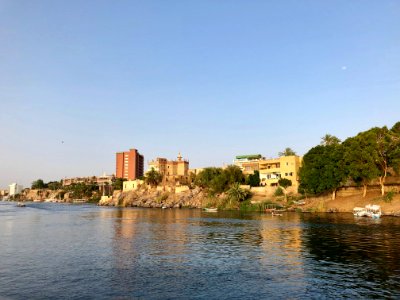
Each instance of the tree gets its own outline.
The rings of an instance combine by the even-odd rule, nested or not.
[[[292,181],[289,179],[285,178],[281,178],[280,180],[279,178],[278,184],[282,187],[286,189],[288,187],[292,185]]]
[[[224,169],[220,168],[206,168],[197,175],[195,180],[195,184],[203,188],[207,188],[210,194],[215,194],[224,192],[228,190],[232,184],[236,183],[240,183],[244,182],[244,176],[241,170],[238,166],[231,165]]]
[[[245,178],[243,173],[239,166],[234,165],[230,165],[224,169],[223,172],[226,176],[228,185],[231,185],[235,183],[243,183]]]
[[[367,186],[373,179],[378,177],[380,172],[375,162],[373,147],[373,143],[367,139],[363,135],[359,135],[355,137],[349,138],[343,143],[344,151],[344,160],[346,167],[348,175],[355,183],[363,186],[363,197],[365,197],[367,192]]]
[[[151,170],[146,173],[145,178],[145,182],[151,186],[154,187],[158,185],[162,180],[163,176],[157,171],[153,168],[151,168]]]
[[[34,189],[42,189],[46,188],[46,185],[42,179],[38,179],[38,180],[32,182],[31,188]]]
[[[285,156],[292,156],[296,155],[296,152],[290,148],[288,147],[283,151],[278,153],[278,154],[280,157]]]
[[[285,178],[281,178],[280,180],[279,178],[278,184],[283,190],[284,195],[285,197],[285,201],[287,201],[287,192],[286,188],[292,185],[292,181],[289,179]]]
[[[195,181],[195,185],[199,186],[203,188],[206,188],[210,186],[211,182],[214,178],[222,173],[222,169],[220,168],[210,167],[204,169],[196,176]]]
[[[49,189],[53,190],[57,190],[61,188],[62,186],[61,182],[55,181],[50,181],[52,182],[48,182],[47,185]]]
[[[260,185],[260,180],[259,171],[257,170],[255,170],[253,174],[248,175],[248,177],[246,179],[246,183],[252,187],[256,187]]]
[[[397,133],[398,125],[397,123],[391,131],[385,126],[381,128],[376,127],[364,132],[360,133],[358,136],[363,139],[370,149],[372,155],[376,166],[379,171],[378,177],[381,188],[381,195],[384,196],[385,181],[388,174],[389,168],[399,169],[400,161],[400,149],[399,151],[400,144],[399,137]]]
[[[339,188],[346,179],[346,175],[345,166],[343,160],[343,147],[340,145],[322,146],[320,145],[313,148],[304,155],[303,160],[303,164],[299,171],[300,179],[300,191],[315,194],[320,194],[326,192],[332,192],[332,199],[335,199],[337,188]]]
[[[340,144],[341,143],[340,139],[335,136],[329,134],[325,134],[321,139],[321,143],[320,144],[325,146],[336,145]]]
[[[123,182],[127,180],[128,179],[122,178],[116,178],[114,182],[112,184],[113,189],[116,190],[123,190]]]

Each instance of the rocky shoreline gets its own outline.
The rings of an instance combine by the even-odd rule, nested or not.
[[[204,192],[199,188],[189,190],[179,193],[174,193],[152,189],[147,189],[135,191],[122,192],[120,191],[115,191],[112,197],[104,197],[99,201],[98,205],[103,206],[139,207],[152,208],[180,208],[184,207],[189,208],[202,208],[203,200],[205,196]]]

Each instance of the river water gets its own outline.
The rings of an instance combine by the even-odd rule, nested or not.
[[[0,202],[0,299],[283,299],[400,298],[400,218],[386,217],[380,220],[356,219],[350,214],[307,214],[287,213],[280,217],[256,213],[225,212],[209,213],[198,210],[117,208],[98,207],[93,205],[73,205],[46,203],[28,203],[26,208],[17,208],[14,203]]]

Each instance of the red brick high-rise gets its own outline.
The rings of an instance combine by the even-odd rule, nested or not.
[[[130,180],[134,180],[144,175],[144,157],[135,149],[131,149],[127,152],[120,152],[116,153],[116,178],[124,178]]]

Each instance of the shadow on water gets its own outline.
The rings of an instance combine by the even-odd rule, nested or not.
[[[391,217],[385,217],[379,220],[364,218],[356,218],[351,214],[304,214],[302,220],[305,225],[302,236],[302,242],[307,253],[307,258],[318,261],[318,264],[308,264],[315,275],[341,276],[344,286],[360,286],[360,296],[374,295],[378,296],[399,296],[400,260],[400,219]]]

